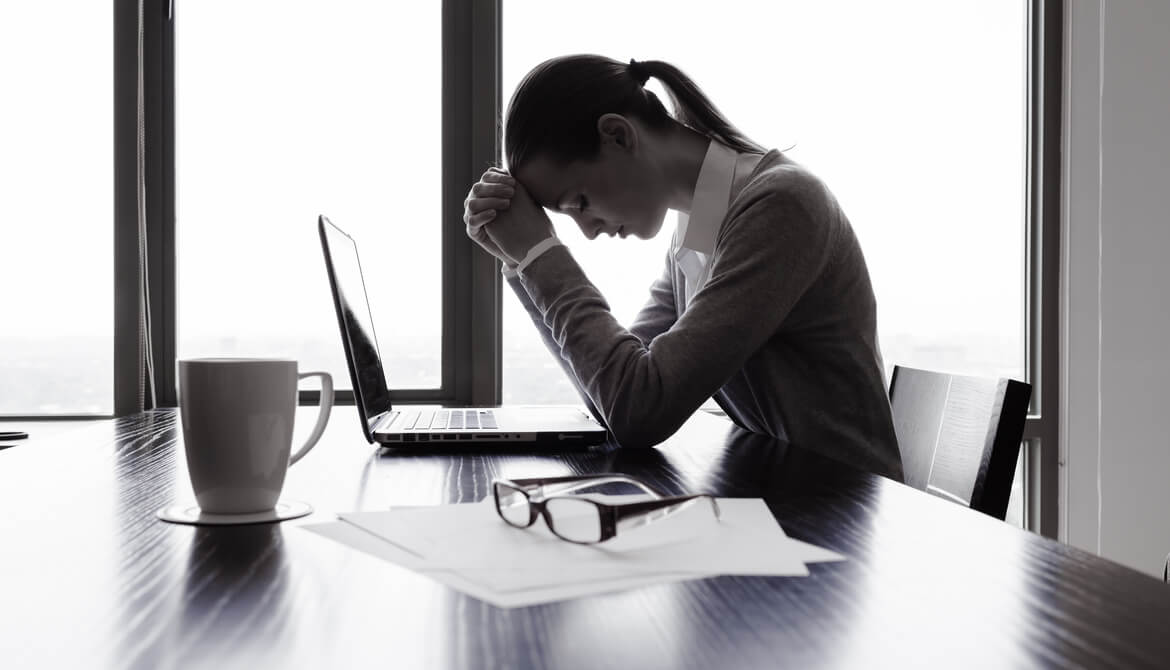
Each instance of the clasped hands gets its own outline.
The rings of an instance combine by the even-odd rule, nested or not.
[[[486,251],[502,261],[508,267],[515,267],[536,244],[554,235],[552,224],[543,208],[536,203],[522,184],[504,170],[494,167],[488,169],[471,188],[465,202],[464,219],[468,236]]]

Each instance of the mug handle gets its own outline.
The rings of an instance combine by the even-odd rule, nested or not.
[[[290,457],[289,466],[293,465],[306,455],[315,445],[323,433],[329,418],[334,399],[332,379],[330,374],[326,372],[307,372],[298,374],[298,381],[310,377],[321,377],[321,396],[320,409],[317,421],[310,435],[303,446]]]

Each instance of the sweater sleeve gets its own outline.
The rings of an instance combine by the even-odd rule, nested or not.
[[[830,245],[830,222],[805,203],[801,190],[774,188],[741,195],[724,221],[712,258],[709,282],[694,295],[685,313],[668,329],[647,342],[622,326],[612,317],[603,298],[564,248],[552,249],[528,267],[519,278],[578,382],[600,412],[618,442],[627,447],[649,447],[666,439],[709,397],[715,393],[774,333],[826,264]]]
[[[590,413],[603,425],[607,425],[603,416],[598,410],[588,395],[583,389],[562,354],[560,348],[552,338],[549,328],[544,322],[540,312],[534,306],[532,300],[521,283],[517,274],[505,274],[506,280],[536,328],[543,342],[560,366],[583,400]]]
[[[655,337],[668,329],[677,319],[671,275],[671,265],[667,259],[662,275],[651,285],[649,299],[639,312],[630,330],[647,346]],[[584,401],[589,410],[598,421],[605,425],[605,420],[582,387],[568,363],[560,347],[553,339],[549,328],[519,279],[516,272],[503,274],[521,305],[529,316],[541,337],[544,344],[557,361]]]

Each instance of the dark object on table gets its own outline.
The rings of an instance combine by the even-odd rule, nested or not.
[[[29,434],[19,431],[0,431],[0,451],[17,445],[13,441],[27,439]]]

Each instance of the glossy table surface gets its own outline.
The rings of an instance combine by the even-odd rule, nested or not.
[[[305,519],[278,525],[208,528],[171,525],[156,520],[155,511],[171,502],[192,500],[175,411],[163,410],[41,434],[0,453],[0,667],[266,668],[309,667],[493,668],[978,667],[1169,667],[1170,663],[1170,589],[1152,578],[895,483],[737,429],[713,415],[697,414],[670,440],[652,451],[626,451],[610,447],[560,454],[392,453],[364,443],[350,407],[339,407],[319,447],[290,471],[284,497],[309,501],[317,511]],[[788,534],[842,553],[848,561],[811,565],[808,578],[719,577],[650,587],[533,607],[503,611],[424,577],[298,528],[298,524],[335,519],[335,512],[479,500],[496,476],[523,477],[590,472],[620,472],[642,477],[670,492],[706,492],[724,496],[764,497]],[[297,436],[306,432],[316,408],[301,408]]]

